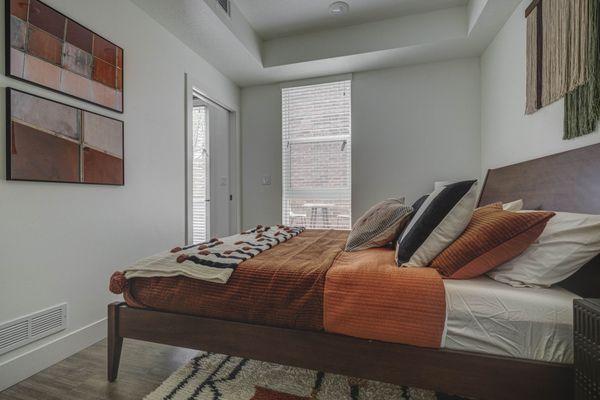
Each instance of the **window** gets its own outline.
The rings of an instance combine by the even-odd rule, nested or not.
[[[318,229],[351,229],[351,80],[282,89],[283,195],[282,219],[284,224],[305,226]]]
[[[208,147],[207,124],[207,108],[204,106],[193,106],[193,127],[192,148],[193,152],[192,173],[192,243],[201,243],[207,239],[208,217]]]

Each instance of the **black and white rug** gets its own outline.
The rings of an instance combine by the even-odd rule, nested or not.
[[[462,398],[404,386],[399,386],[303,369],[210,353],[201,353],[189,363],[174,373],[153,392],[144,399],[147,400],[303,400],[464,400]]]

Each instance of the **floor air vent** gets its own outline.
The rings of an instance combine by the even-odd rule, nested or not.
[[[62,330],[66,329],[67,314],[66,316],[67,308],[65,303],[36,313],[34,313],[0,325],[0,355]]]

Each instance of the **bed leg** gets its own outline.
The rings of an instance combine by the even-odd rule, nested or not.
[[[121,354],[123,339],[123,337],[119,336],[119,307],[121,303],[112,303],[108,305],[108,340],[107,377],[109,382],[114,382],[117,378]]]

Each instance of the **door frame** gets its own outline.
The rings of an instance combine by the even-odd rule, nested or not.
[[[189,73],[185,73],[185,154],[184,160],[185,176],[185,213],[184,218],[185,242],[191,245],[192,237],[192,167],[193,109],[193,103],[194,93],[216,104],[229,112],[229,183],[231,199],[229,203],[229,226],[230,233],[239,232],[241,228],[241,173],[240,168],[241,164],[240,141],[240,114],[238,105],[225,102],[213,96],[205,89],[203,84]]]

